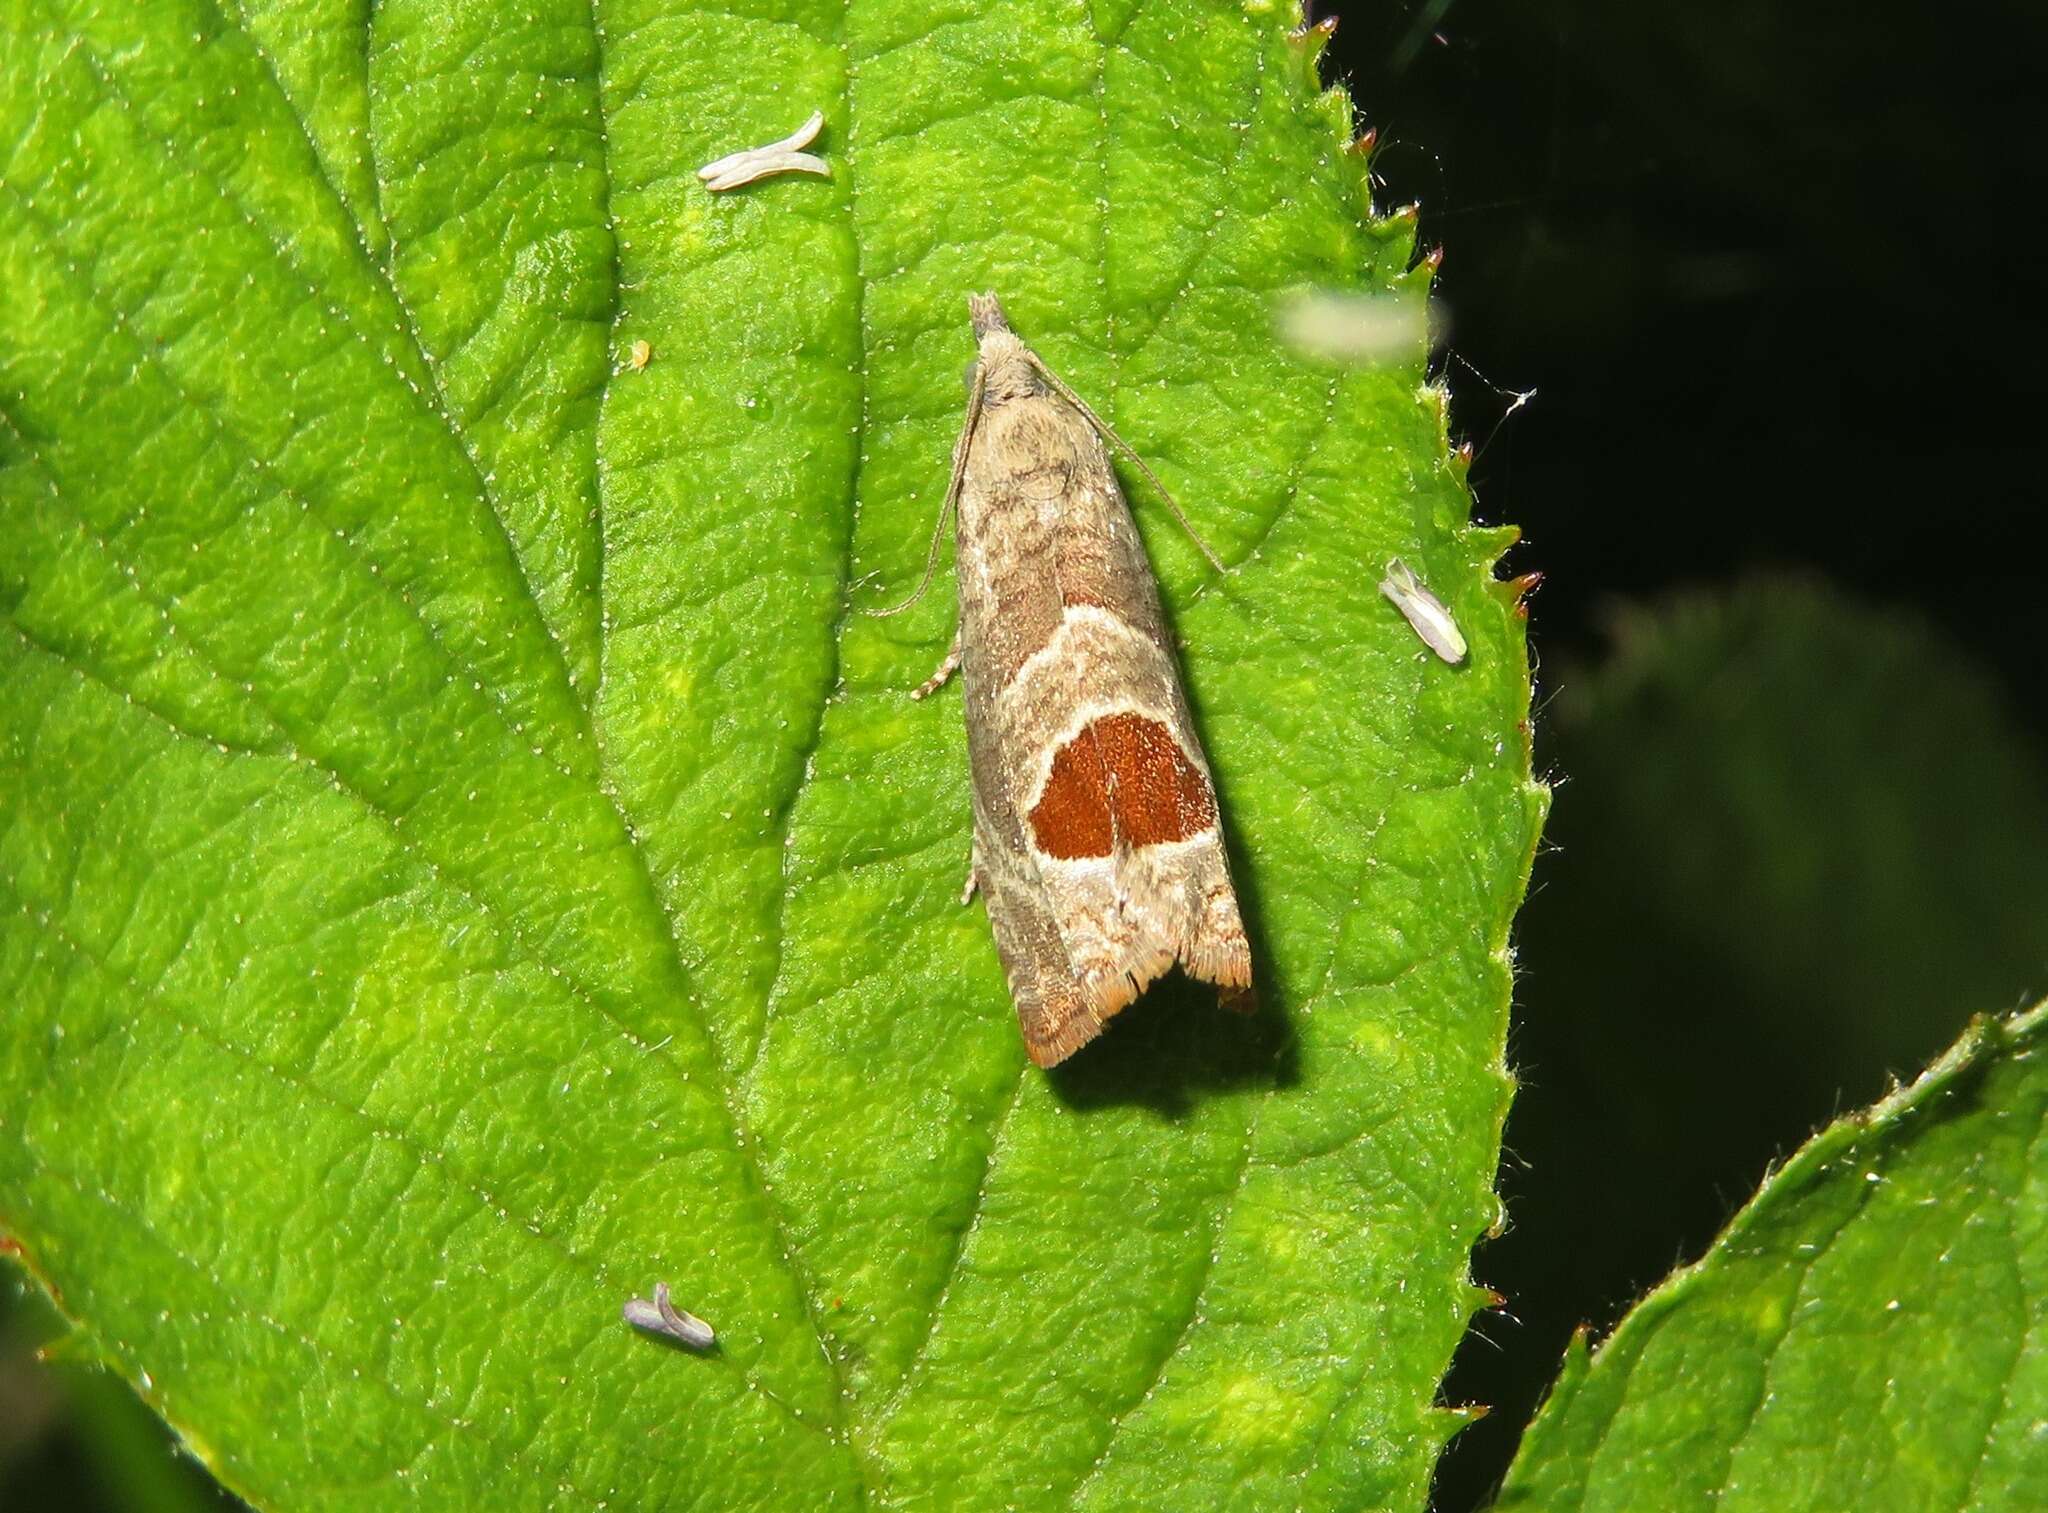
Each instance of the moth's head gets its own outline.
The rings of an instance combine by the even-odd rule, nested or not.
[[[968,295],[968,302],[971,325],[977,340],[985,339],[994,331],[1008,332],[1010,328],[997,296],[992,292]]]
[[[984,404],[999,406],[1011,400],[1043,394],[1046,390],[1020,339],[1012,332],[995,294],[969,295],[970,320],[980,346],[976,362],[967,369],[967,380],[971,390],[976,366],[985,374]]]

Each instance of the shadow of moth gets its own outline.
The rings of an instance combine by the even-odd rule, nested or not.
[[[920,587],[889,615],[915,604],[930,582],[949,516],[957,518],[958,628],[951,652],[913,698],[931,693],[960,670],[972,777],[973,843],[966,897],[982,892],[1029,1056],[1042,1068],[1062,1062],[1172,966],[1227,990],[1241,1008],[1251,979],[1249,949],[1224,852],[1215,788],[1188,711],[1155,582],[1103,442],[1115,442],[1158,487],[1145,463],[1011,330],[993,294],[968,299],[979,350],[945,497]]]

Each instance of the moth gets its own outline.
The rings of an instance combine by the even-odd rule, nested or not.
[[[1217,794],[1190,716],[1154,579],[1104,444],[1113,440],[1159,488],[1146,465],[1010,328],[995,295],[968,299],[977,350],[964,419],[921,584],[908,600],[883,614],[909,608],[929,584],[949,517],[957,517],[958,630],[946,659],[913,697],[923,698],[960,671],[971,769],[973,839],[965,901],[982,893],[1029,1057],[1042,1068],[1061,1063],[1175,964],[1247,1008],[1251,957],[1222,842]]]

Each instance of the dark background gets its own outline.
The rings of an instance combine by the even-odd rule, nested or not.
[[[2009,1010],[2048,990],[2048,797],[2034,543],[2041,514],[2043,362],[2037,111],[2048,19],[2017,2],[1958,7],[1730,0],[1714,7],[1613,0],[1379,0],[1344,10],[1326,61],[1378,134],[1379,205],[1421,204],[1423,244],[1441,246],[1455,430],[1474,444],[1479,517],[1523,526],[1512,567],[1548,575],[1533,608],[1540,768],[1561,785],[1522,923],[1513,1059],[1523,1079],[1502,1176],[1513,1225],[1474,1264],[1508,1304],[1477,1321],[1443,1393],[1496,1411],[1453,1443],[1436,1489],[1444,1513],[1476,1507],[1498,1479],[1574,1325],[1604,1327],[1677,1262],[1695,1257],[1767,1168],[1821,1122],[1913,1072],[1974,1013]],[[9,1507],[219,1507],[198,1474],[167,1484],[165,1442],[116,1383],[79,1373],[23,1373],[0,1360],[0,1466]],[[15,1355],[39,1320],[0,1282],[0,1355]]]
[[[1725,0],[1719,5],[1645,5],[1628,0],[1384,0],[1336,10],[1319,0],[1314,13],[1339,17],[1325,73],[1349,83],[1360,122],[1378,129],[1379,205],[1421,204],[1423,243],[1445,249],[1438,289],[1451,309],[1447,370],[1462,431],[1486,449],[1473,473],[1482,518],[1521,523],[1529,543],[1517,561],[1549,571],[1537,627],[1540,650],[1585,646],[1604,599],[1729,578],[1759,564],[1803,564],[1876,601],[1906,603],[1933,617],[2031,699],[2043,665],[2030,560],[2041,509],[2042,379],[2041,100],[2048,89],[2048,12],[2014,3],[1964,7]],[[1516,391],[1536,395],[1498,434],[1493,426]]]

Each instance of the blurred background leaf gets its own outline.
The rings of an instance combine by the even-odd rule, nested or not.
[[[1576,1339],[1562,1377],[1524,1441],[1499,1505],[1504,1510],[1666,1510],[1670,1513],[1833,1513],[1848,1508],[2030,1510],[2048,1506],[2048,1346],[2037,1330],[2048,1309],[2048,1061],[2040,1054],[2048,1008],[2019,1017],[1981,1020],[1922,1079],[1820,1134],[1774,1175],[1701,1260],[1657,1289],[1591,1357]]]
[[[1775,1158],[1795,1148],[1821,1120],[1881,1095],[1893,1075],[1910,1076],[1952,1039],[1977,1007],[2017,1008],[2042,981],[2048,918],[2048,771],[1998,689],[1951,637],[1908,612],[1878,610],[1805,579],[1764,576],[1725,593],[1693,592],[1614,613],[1610,650],[1595,666],[1559,665],[1546,725],[1561,785],[1535,892],[1521,919],[1514,1060],[1525,1083],[1510,1118],[1504,1179],[1511,1227],[1482,1251],[1478,1274],[1508,1295],[1507,1314],[1481,1321],[1461,1351],[1450,1392],[1497,1408],[1461,1438],[1441,1475],[1444,1506],[1459,1506],[1495,1475],[1580,1322],[1606,1323],[1678,1261],[1698,1254]]]
[[[220,1488],[202,1466],[181,1451],[168,1428],[144,1408],[129,1385],[103,1366],[66,1348],[74,1337],[44,1296],[16,1267],[0,1268],[0,1495],[0,1508],[27,1510],[108,1507],[135,1513],[230,1513],[244,1505]]]

